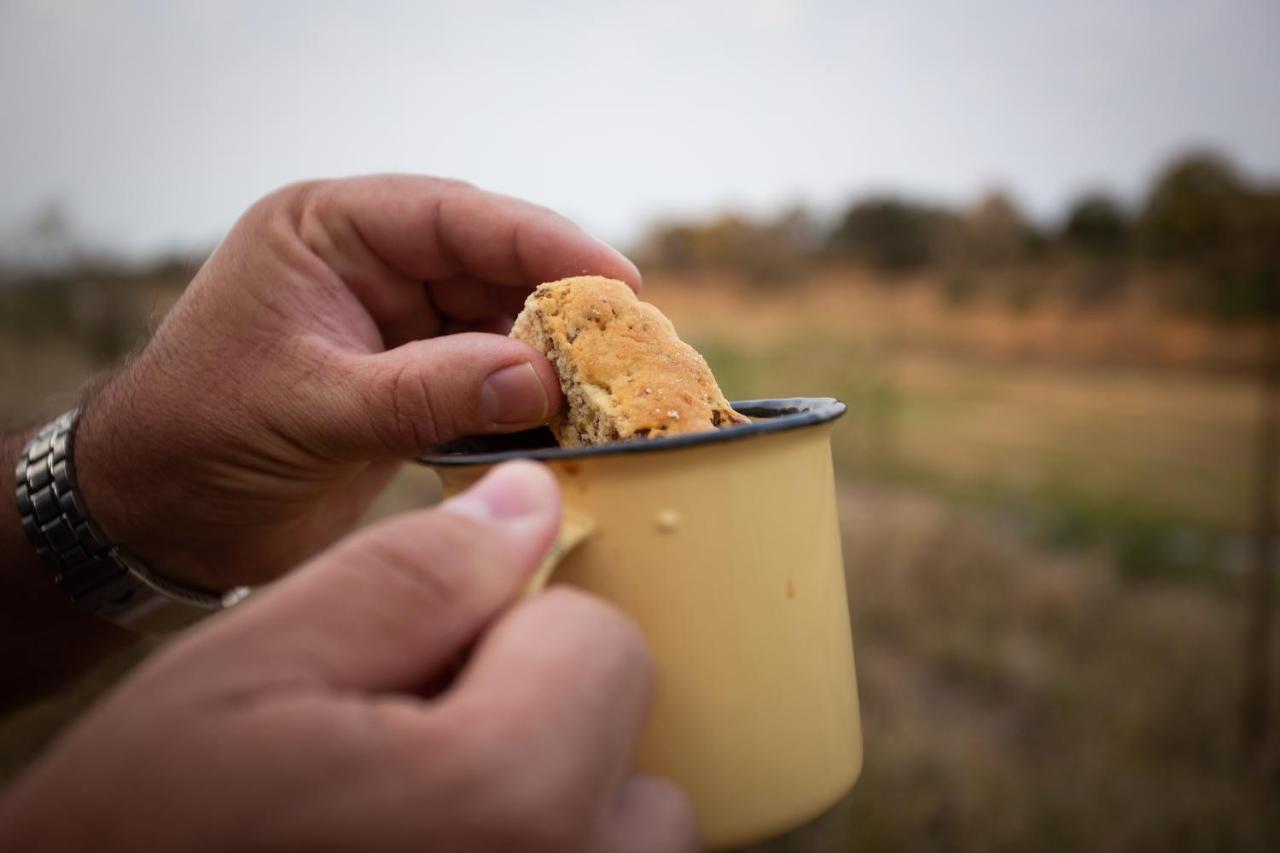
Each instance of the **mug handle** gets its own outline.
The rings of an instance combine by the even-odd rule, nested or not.
[[[560,529],[556,539],[538,567],[528,580],[520,597],[529,597],[543,590],[548,584],[555,569],[566,556],[593,532],[595,524],[591,518],[568,508],[564,508]]]

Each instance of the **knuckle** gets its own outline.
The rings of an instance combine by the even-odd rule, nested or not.
[[[320,195],[318,191],[325,185],[325,181],[311,180],[291,183],[280,187],[259,198],[249,209],[247,215],[261,217],[272,217],[283,213],[295,215],[309,208]]]
[[[615,606],[595,596],[563,586],[557,586],[543,593],[544,606],[558,610],[557,619],[576,622],[581,628],[584,642],[589,640],[592,649],[616,658],[625,665],[652,677],[652,663],[647,644],[639,627],[632,618]]]
[[[411,361],[406,359],[383,368],[382,378],[372,385],[378,398],[372,401],[370,412],[375,418],[374,429],[385,449],[394,452],[415,451],[423,449],[439,441],[441,436],[447,435],[450,427],[447,411],[437,406],[427,378]]]
[[[332,183],[316,181],[292,185],[282,190],[284,194],[281,219],[288,222],[293,231],[308,250],[321,259],[331,259],[335,253],[335,234],[338,230],[337,224],[342,218],[335,208],[333,192],[328,191]]]
[[[306,264],[309,257],[308,252],[316,253],[318,244],[322,245],[325,237],[321,208],[328,194],[323,190],[331,181],[307,181],[290,184],[277,189],[260,198],[245,211],[238,221],[232,233],[243,247],[257,246],[276,258],[283,259],[292,264]]]
[[[476,189],[475,185],[467,181],[453,177],[441,176],[436,176],[431,179],[435,184],[437,189],[443,191],[471,191]]]
[[[655,681],[655,671],[653,661],[643,634],[635,622],[615,606],[588,594],[557,585],[542,594],[537,605],[546,609],[543,614],[548,623],[573,626],[574,655],[580,663],[579,673],[584,677],[599,678],[612,685],[619,693],[646,702],[652,698]]]

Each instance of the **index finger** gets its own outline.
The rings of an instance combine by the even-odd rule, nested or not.
[[[569,220],[548,209],[518,199],[485,191],[459,181],[413,175],[381,175],[327,182],[315,190],[326,196],[325,209],[346,218],[372,252],[403,276],[420,280],[465,276],[494,283],[524,287],[575,275],[594,274],[619,279],[638,289],[642,279],[636,267],[618,251],[590,235]]]

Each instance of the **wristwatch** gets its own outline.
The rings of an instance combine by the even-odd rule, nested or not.
[[[77,408],[60,416],[41,429],[24,447],[15,469],[17,507],[25,535],[34,544],[38,555],[52,568],[54,582],[79,606],[99,617],[129,628],[149,613],[174,602],[204,610],[220,610],[231,606],[248,595],[248,588],[240,587],[224,593],[185,584],[151,570],[144,562],[121,545],[111,543],[92,518],[78,487],[74,458],[74,435],[81,409]]]

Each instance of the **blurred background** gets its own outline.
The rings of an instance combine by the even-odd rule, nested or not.
[[[0,428],[16,428],[67,408],[81,386],[140,345],[241,210],[289,180],[389,170],[446,174],[552,206],[629,252],[646,275],[647,295],[709,359],[729,398],[830,394],[850,403],[834,443],[866,737],[864,776],[838,819],[851,850],[1272,850],[1280,848],[1280,637],[1274,627],[1280,406],[1280,6],[1267,0],[927,4],[912,2],[389,3],[0,1]],[[60,695],[0,722],[0,778],[9,777],[150,646],[144,644]],[[406,470],[373,514],[429,501],[435,488],[422,471]]]

